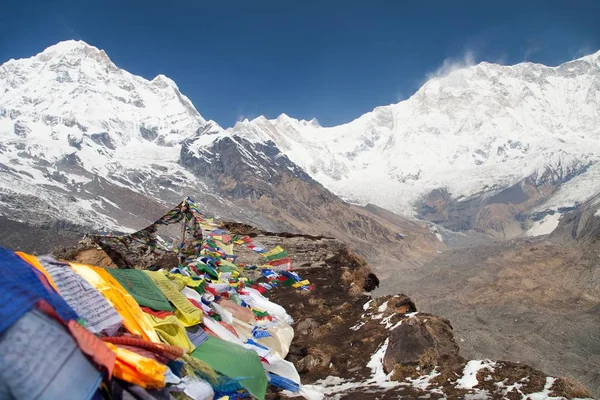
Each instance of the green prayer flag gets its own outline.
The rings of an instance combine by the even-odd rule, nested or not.
[[[289,278],[283,282],[283,284],[290,287],[297,282],[297,281],[291,278]]]
[[[144,271],[132,269],[117,269],[107,268],[106,270],[128,291],[140,306],[148,307],[154,310],[163,311],[175,311],[168,300],[157,286]]]
[[[283,252],[276,253],[265,257],[268,261],[284,258],[288,256],[288,254],[286,250],[281,251]]]
[[[269,316],[269,313],[265,311],[263,312],[259,311],[255,309],[252,309],[252,312],[258,317],[264,317]]]
[[[198,346],[191,354],[192,357],[205,362],[215,370],[224,375],[236,380],[253,396],[260,400],[264,400],[268,383],[265,371],[257,354],[252,350],[246,349],[239,345],[209,336],[207,340]]]

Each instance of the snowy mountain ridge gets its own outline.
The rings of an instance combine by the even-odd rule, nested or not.
[[[422,217],[418,208],[423,201],[436,211],[430,221],[447,217],[448,209],[475,196],[494,199],[504,190],[527,181],[526,194],[537,198],[510,215],[535,207],[539,214],[580,203],[600,190],[600,131],[600,52],[556,67],[528,63],[508,66],[483,63],[431,79],[408,100],[375,109],[349,123],[332,127],[321,127],[317,120],[298,120],[283,114],[272,120],[263,117],[242,121],[226,131],[213,121],[203,118],[173,81],[161,74],[150,81],[118,68],[103,51],[80,41],[68,41],[55,44],[32,58],[9,61],[0,66],[0,214],[28,221],[31,214],[65,220],[77,220],[84,225],[110,229],[140,228],[123,221],[140,221],[133,206],[125,210],[118,198],[126,198],[128,203],[142,204],[145,197],[163,205],[179,201],[186,193],[202,197],[215,213],[249,221],[251,215],[222,194],[260,199],[267,194],[259,187],[284,173],[311,184],[311,178],[346,200],[360,204],[371,203],[405,215]],[[257,179],[249,186],[235,180],[236,171],[248,168]],[[429,197],[437,189],[443,189],[443,208]],[[15,206],[29,203],[27,209]]]
[[[86,226],[105,229],[132,229],[126,219],[139,220],[131,215],[135,210],[125,210],[101,192],[108,190],[106,184],[124,189],[114,196],[150,198],[162,205],[180,201],[187,194],[200,195],[226,207],[227,201],[214,195],[205,182],[180,165],[182,143],[202,134],[224,132],[219,125],[202,117],[173,81],[161,74],[150,81],[118,68],[103,51],[84,42],[71,40],[53,45],[34,57],[9,61],[0,66],[0,171],[0,213],[26,221],[39,215],[47,219],[73,220]],[[119,216],[112,219],[107,214]],[[15,207],[19,203],[27,207]]]
[[[31,58],[9,61],[0,67],[0,215],[13,220],[57,227],[58,232],[66,226],[77,232],[93,230],[124,231],[142,228],[187,196],[193,197],[208,215],[255,225],[269,231],[302,232],[343,236],[346,241],[360,247],[365,236],[388,238],[398,231],[415,230],[415,238],[432,236],[418,224],[400,227],[362,209],[354,209],[324,188],[285,156],[272,141],[253,141],[227,132],[214,122],[202,117],[173,81],[160,75],[150,81],[117,68],[104,52],[83,42],[67,41],[51,47]]]
[[[324,127],[291,118],[284,114],[272,121],[262,117],[238,123],[228,131],[245,137],[273,140],[286,155],[334,193],[362,204],[371,203],[408,215],[414,215],[416,203],[435,188],[445,188],[458,199],[509,187],[528,177],[538,180],[551,179],[561,181],[588,170],[596,171],[600,153],[600,52],[594,54],[554,67],[528,63],[506,66],[484,62],[477,65],[452,71],[446,76],[432,78],[408,100],[387,106],[379,107],[349,123],[332,127]],[[582,201],[600,189],[597,183],[570,196],[561,206]]]

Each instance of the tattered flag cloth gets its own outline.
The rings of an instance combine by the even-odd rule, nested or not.
[[[108,273],[112,276],[127,290],[140,306],[145,306],[158,311],[174,311],[167,298],[145,272],[141,270],[127,269],[107,269]]]
[[[127,235],[117,236],[109,235],[101,236],[93,235],[88,237],[106,251],[110,250],[121,255],[120,266],[128,268],[139,267],[139,260],[145,260],[142,266],[146,267],[161,256],[174,251],[178,253],[182,262],[188,262],[198,256],[202,246],[203,236],[203,230],[212,231],[216,229],[216,225],[211,220],[203,216],[192,199],[187,198],[151,225],[141,230]],[[179,244],[174,248],[163,241],[157,236],[158,227],[182,222],[184,236]]]
[[[35,268],[44,275],[46,279],[56,292],[60,294],[60,290],[54,281],[51,275],[46,270],[36,256],[21,252],[15,252],[18,256],[24,260],[29,264]]]
[[[273,373],[269,372],[268,375],[268,379],[270,384],[285,390],[295,393],[300,390],[300,385],[295,382],[289,379],[285,378]]]
[[[111,304],[117,311],[123,319],[125,328],[131,333],[152,341],[159,343],[160,339],[149,322],[145,319],[144,314],[140,307],[129,293],[103,268],[96,267],[73,263],[70,263],[71,267],[81,276],[99,291]]]
[[[112,376],[115,364],[117,358],[115,353],[110,350],[106,344],[88,330],[72,320],[68,322],[68,330],[76,341],[81,351],[85,354],[98,365],[104,367],[107,374],[106,376],[109,380]]]
[[[115,345],[111,343],[107,343],[108,347],[117,354],[117,359],[114,372],[114,376],[129,382],[134,383],[144,388],[161,388],[165,386],[165,374],[167,370],[167,366],[152,359],[140,355],[132,351]]]
[[[188,353],[191,353],[195,348],[194,344],[190,341],[184,325],[173,315],[161,318],[149,314],[145,314],[147,321],[151,324],[153,328],[160,336],[163,340],[173,346],[179,347],[183,349]]]
[[[84,279],[72,270],[69,264],[57,261],[49,257],[39,257],[38,259],[45,271],[49,274],[64,300],[72,307],[83,320],[86,328],[95,333],[99,333],[105,330],[110,334],[116,333],[123,321],[121,317],[105,298]]]
[[[194,326],[201,322],[202,314],[201,310],[194,306],[184,295],[179,292],[171,281],[165,276],[163,272],[155,271],[144,271],[156,285],[161,292],[166,296],[169,301],[175,305],[177,318],[182,322],[184,326]]]
[[[14,323],[40,300],[46,300],[56,311],[64,321],[77,320],[78,316],[54,290],[43,275],[13,252],[0,247],[0,334]]]
[[[270,261],[269,260],[268,264],[273,267],[277,267],[273,269],[279,270],[286,269],[290,269],[291,267],[291,259],[288,257],[287,257],[279,259]]]
[[[272,336],[265,328],[257,326],[254,326],[252,329],[252,335],[255,339],[259,339],[263,338],[270,337]]]
[[[268,261],[284,258],[288,256],[288,252],[279,246],[279,245],[274,248],[273,249],[262,254]]]
[[[77,400],[86,400],[91,398],[96,391],[101,380],[101,375],[80,351],[74,339],[56,322],[38,311],[32,310],[24,315],[0,336],[0,399],[27,400],[31,399],[42,400],[52,400],[66,398]]]
[[[208,334],[199,326],[194,326],[196,327],[192,327],[186,328],[187,333],[190,340],[193,344],[193,345],[197,347],[198,346],[205,342],[208,338]]]
[[[261,400],[265,399],[267,384],[267,379],[265,371],[257,354],[252,350],[248,350],[241,346],[213,337],[209,337],[206,341],[197,347],[195,351],[190,355],[195,358],[204,361],[214,369],[224,375],[236,380],[255,397]],[[235,359],[235,363],[230,361]]]
[[[182,348],[162,343],[155,343],[140,338],[127,336],[120,336],[118,337],[105,337],[101,340],[105,342],[120,346],[127,346],[131,348],[143,349],[170,360],[175,360],[181,358],[185,354]]]

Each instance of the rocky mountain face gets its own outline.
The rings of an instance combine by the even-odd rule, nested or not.
[[[453,230],[473,230],[488,233],[495,237],[509,238],[524,234],[533,219],[579,204],[600,189],[600,181],[595,179],[600,171],[600,52],[554,67],[530,63],[507,66],[485,63],[452,71],[448,75],[432,78],[408,100],[376,109],[346,124],[332,127],[320,127],[316,120],[306,121],[293,119],[284,114],[273,120],[262,117],[236,124],[230,131],[246,137],[274,141],[286,155],[318,181],[338,195],[358,204],[372,203],[394,212],[429,220]]]
[[[599,192],[577,207],[565,213],[560,220],[556,228],[550,236],[550,239],[559,243],[574,244],[581,248],[585,248],[594,251],[600,239],[600,192]]]
[[[349,205],[330,192],[282,153],[273,141],[248,138],[227,132],[214,122],[203,118],[172,81],[161,75],[150,81],[119,69],[103,51],[82,42],[69,41],[58,44],[29,59],[11,60],[0,67],[0,214],[12,220],[37,224],[71,222],[77,231],[101,230],[122,231],[140,229],[188,195],[196,199],[208,215],[254,224],[271,231],[296,231],[340,237],[371,258],[406,261],[413,254],[431,254],[439,242],[426,226],[401,219],[389,222],[364,208]]]
[[[600,190],[599,138],[600,104],[600,52],[553,68],[529,63],[507,66],[483,63],[431,79],[408,100],[372,111],[345,125],[322,128],[316,120],[300,121],[283,114],[273,121],[263,117],[241,122],[227,130],[202,117],[173,81],[161,75],[149,81],[118,68],[103,51],[82,42],[69,41],[58,44],[29,59],[11,60],[0,67],[0,201],[0,213],[22,221],[45,219],[68,220],[101,229],[136,229],[186,194],[201,199],[210,213],[227,218],[254,223],[271,230],[295,228],[317,233],[324,215],[315,215],[315,208],[323,210],[337,201],[318,184],[359,206],[375,205],[391,211],[422,219],[454,231],[475,231],[503,239],[522,235],[546,217],[569,210]],[[352,224],[342,221],[347,229],[364,238],[370,222],[360,221],[366,213],[361,209]],[[26,209],[12,207],[16,204],[28,204]],[[322,227],[328,226],[329,209]],[[306,188],[317,188],[317,195]]]

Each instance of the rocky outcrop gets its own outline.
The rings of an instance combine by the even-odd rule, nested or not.
[[[523,398],[531,394],[570,398],[592,396],[586,388],[567,379],[555,379],[540,371],[526,365],[504,361],[468,360],[462,357],[450,320],[442,317],[417,311],[415,303],[405,295],[390,295],[372,299],[364,289],[364,278],[372,274],[367,263],[336,239],[319,236],[265,233],[244,225],[237,225],[238,232],[252,233],[255,241],[270,247],[278,244],[286,248],[298,273],[315,285],[311,292],[282,288],[269,292],[271,300],[284,306],[295,320],[295,336],[288,359],[294,363],[308,387],[342,399],[377,399],[414,398],[425,396],[432,398],[462,399],[469,395],[479,398]],[[238,253],[242,261],[254,262],[258,255],[242,248]],[[236,224],[227,224],[229,230],[236,231]]]
[[[423,396],[434,399],[493,398],[523,398],[528,395],[563,397],[569,399],[591,397],[586,388],[566,379],[556,379],[526,365],[502,361],[468,360],[462,357],[450,321],[442,317],[418,311],[414,301],[402,294],[372,298],[368,292],[377,278],[363,258],[355,254],[339,240],[322,236],[300,235],[285,233],[268,233],[244,224],[228,223],[224,225],[231,233],[250,234],[254,242],[268,248],[279,245],[286,249],[298,274],[313,284],[312,291],[302,291],[283,286],[268,292],[269,299],[283,306],[294,319],[295,336],[287,359],[295,364],[306,390],[318,391],[327,399],[331,394],[341,399],[375,399],[416,398]],[[107,262],[107,254],[87,247],[65,256],[81,262]],[[260,255],[244,247],[237,247],[238,262],[249,264],[260,264]],[[161,259],[154,263],[153,267],[171,268],[177,260]],[[285,394],[272,392],[270,398],[283,398]]]
[[[425,314],[419,314],[405,321],[390,332],[388,347],[384,356],[383,363],[386,372],[391,373],[397,365],[418,367],[422,369],[431,368],[444,362],[455,361],[459,359],[459,348],[454,339],[452,328],[449,321],[436,316]]]
[[[557,228],[552,232],[551,239],[558,242],[566,243],[571,243],[575,242],[580,244],[587,245],[597,243],[600,238],[600,192],[579,206],[563,215]]]

